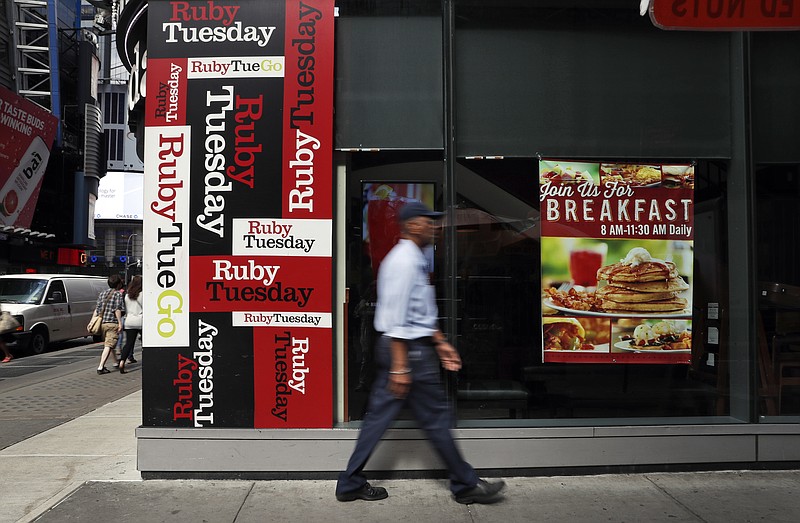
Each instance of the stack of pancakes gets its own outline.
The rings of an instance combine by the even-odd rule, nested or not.
[[[686,299],[678,297],[678,293],[686,290],[690,287],[678,274],[675,264],[671,262],[653,261],[634,264],[618,263],[599,268],[597,275],[598,281],[604,280],[608,283],[596,290],[596,296],[602,300],[600,308],[609,313],[664,313],[684,310],[688,304]]]

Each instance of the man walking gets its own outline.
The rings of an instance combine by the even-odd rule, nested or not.
[[[366,500],[373,501],[386,498],[388,494],[385,488],[370,486],[363,473],[363,468],[379,441],[404,405],[408,405],[448,469],[451,490],[458,503],[489,503],[497,501],[504,481],[490,482],[479,479],[474,469],[462,457],[451,435],[452,413],[448,405],[441,380],[439,366],[454,372],[461,368],[460,357],[454,347],[448,343],[438,327],[438,312],[435,302],[435,291],[429,280],[429,264],[422,250],[434,241],[434,219],[443,215],[418,202],[410,202],[400,209],[401,239],[381,263],[378,276],[378,294],[374,321],[376,330],[381,334],[375,349],[376,376],[358,441],[345,471],[340,473],[336,488],[336,498],[340,501]]]

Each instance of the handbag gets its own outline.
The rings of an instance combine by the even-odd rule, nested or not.
[[[19,321],[7,311],[3,311],[0,315],[0,334],[4,334],[15,331],[20,325]]]
[[[102,315],[98,316],[94,316],[88,325],[88,332],[93,335],[97,335],[101,334],[102,330]]]
[[[103,318],[105,311],[106,306],[111,295],[110,291],[104,301],[103,306],[99,315],[93,317],[90,321],[87,328],[89,334],[94,335],[100,335],[102,332],[102,328]]]

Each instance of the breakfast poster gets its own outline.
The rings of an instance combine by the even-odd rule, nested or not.
[[[148,5],[147,85],[145,142],[144,295],[145,304],[143,409],[145,426],[208,428],[331,428],[333,411],[332,330],[332,187],[334,2],[330,0],[235,0],[187,1],[151,0]]]
[[[694,164],[643,164],[542,159],[539,164],[541,232],[543,362],[689,364],[692,356],[692,286],[694,227],[693,216]]]

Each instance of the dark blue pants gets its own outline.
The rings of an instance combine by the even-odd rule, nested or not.
[[[125,337],[125,343],[122,350],[120,358],[123,361],[127,360],[133,353],[135,344],[137,337],[142,333],[141,329],[124,329]]]
[[[381,438],[404,406],[408,406],[448,469],[452,493],[457,494],[476,485],[478,481],[477,473],[463,458],[453,439],[450,431],[452,424],[452,413],[447,402],[440,376],[440,363],[430,338],[408,341],[408,364],[412,371],[412,382],[408,396],[404,399],[397,399],[387,388],[391,359],[389,338],[382,336],[377,340],[375,352],[376,376],[372,389],[367,410],[356,446],[346,468],[339,476],[336,489],[337,494],[350,492],[361,488],[367,481],[362,471]]]

